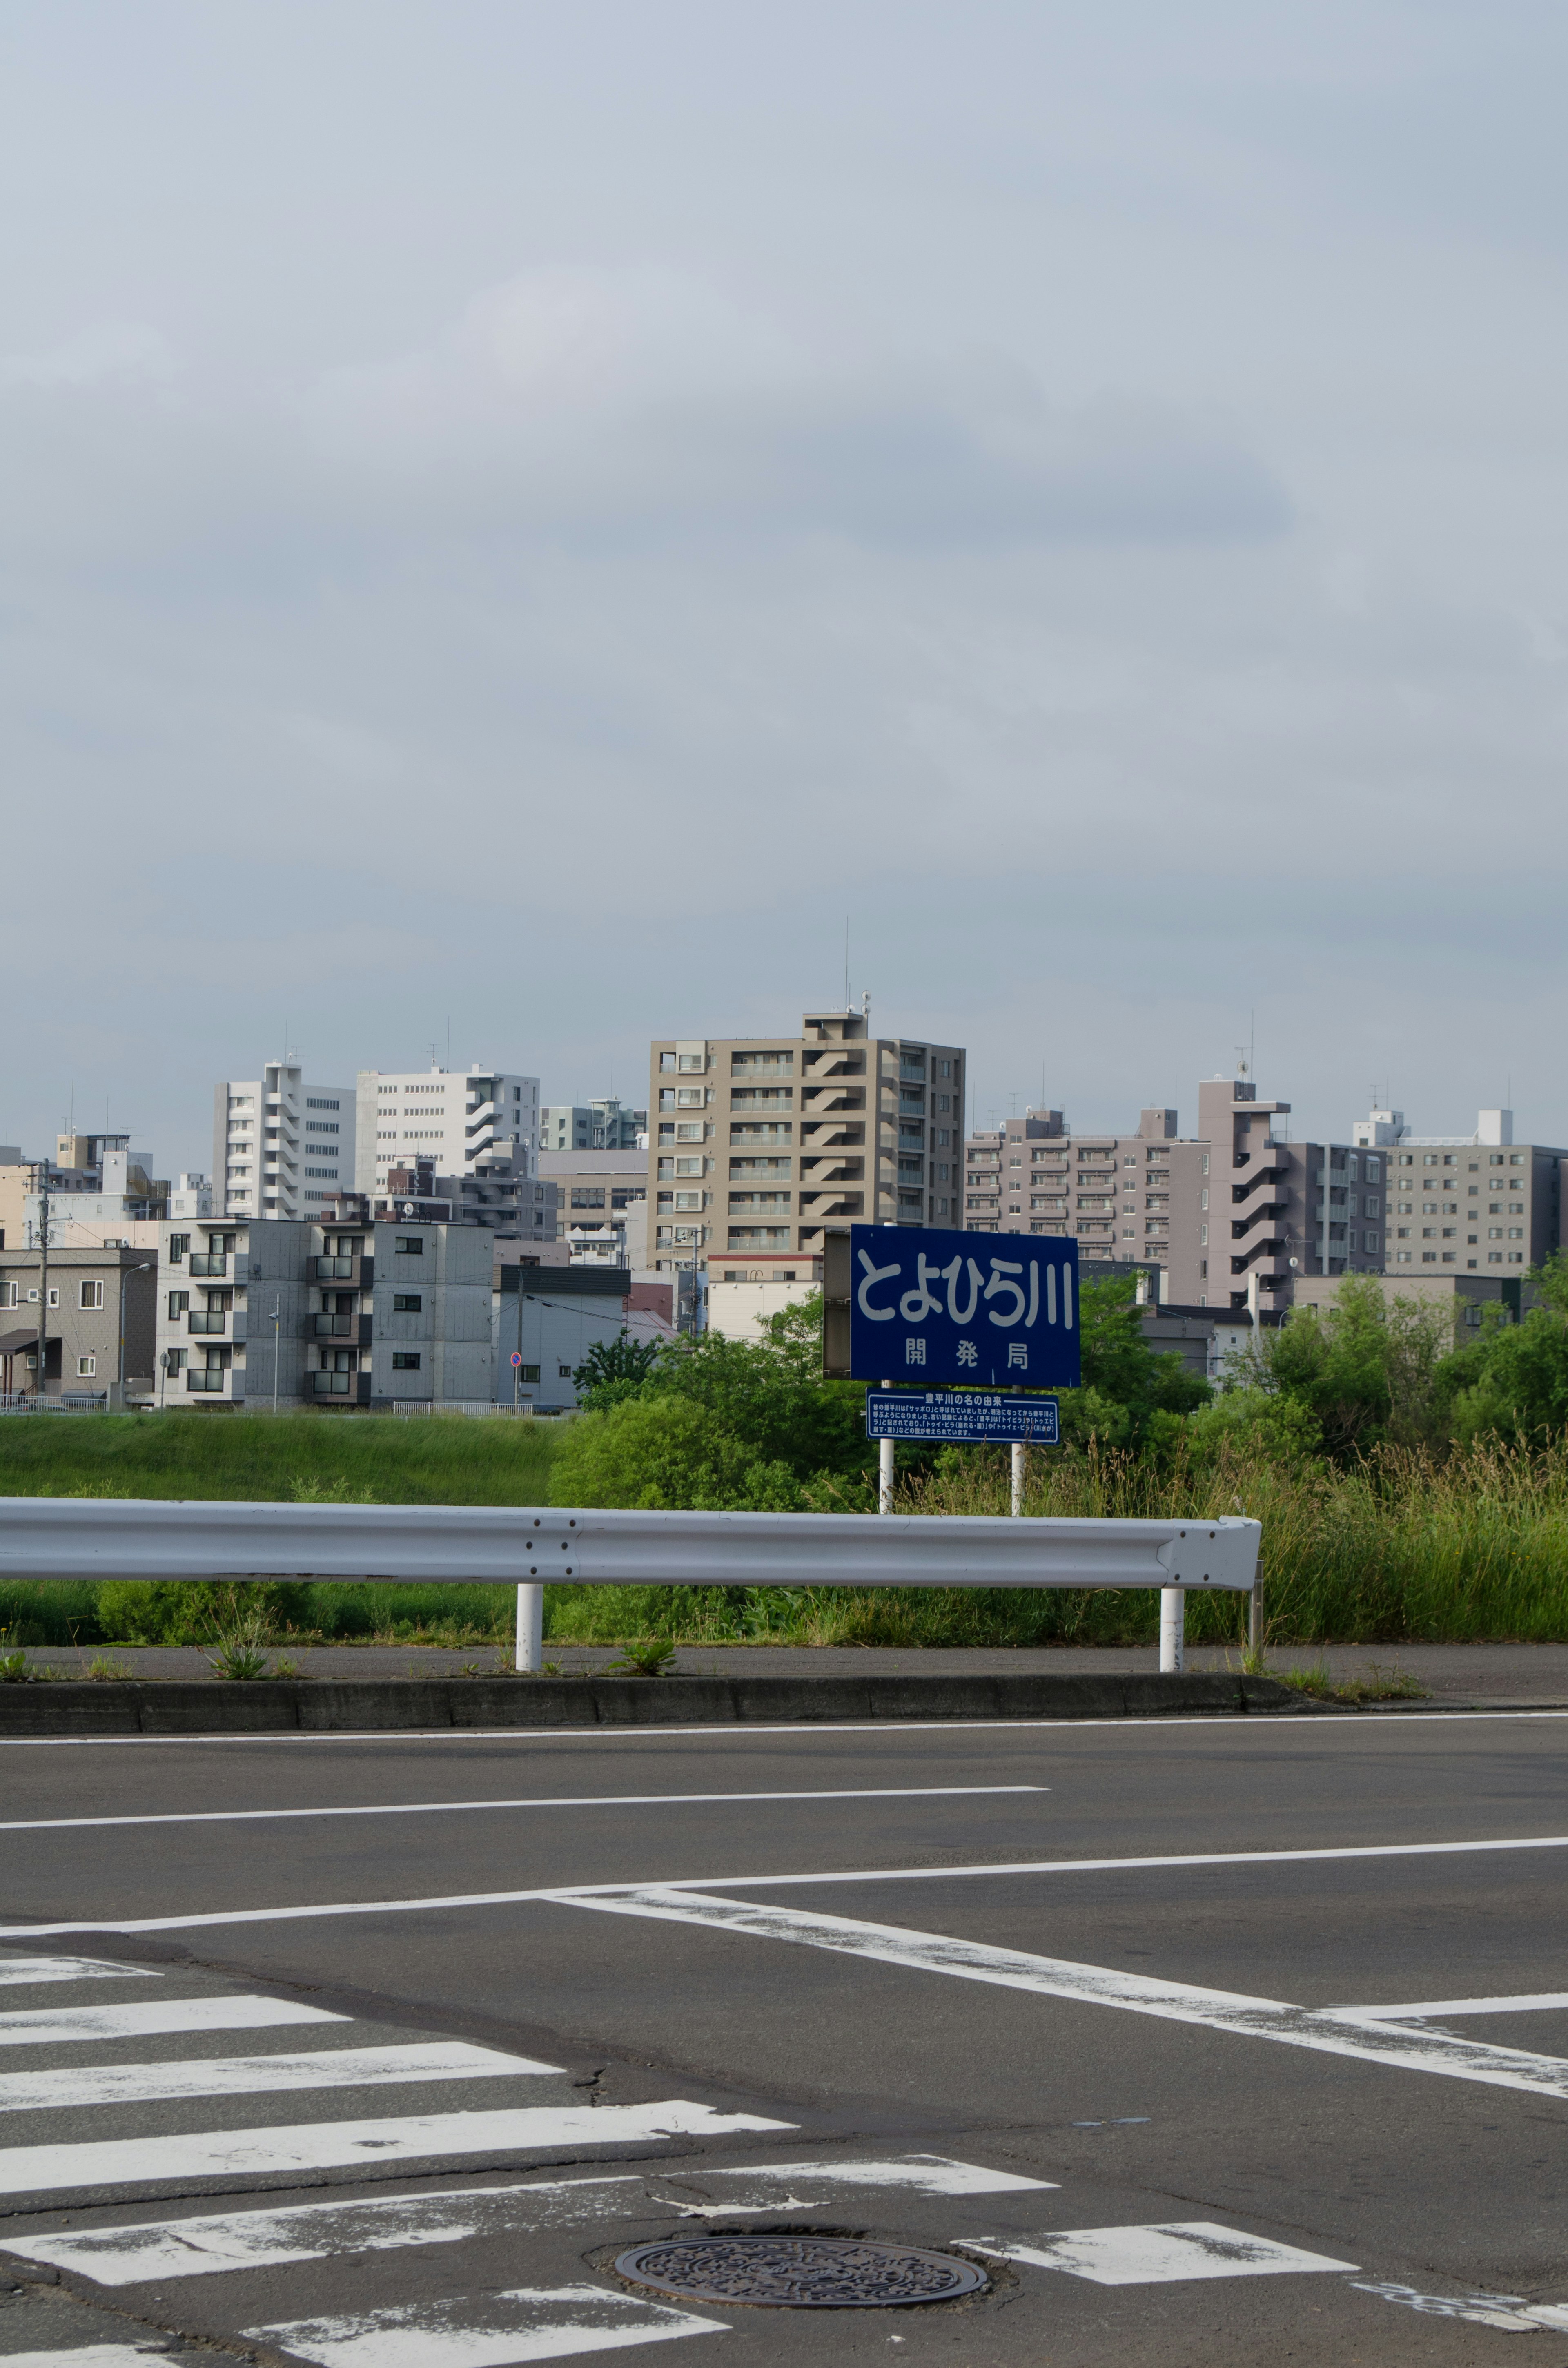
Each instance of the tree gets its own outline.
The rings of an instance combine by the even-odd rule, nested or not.
[[[1453,1429],[1465,1440],[1493,1434],[1519,1442],[1540,1443],[1568,1428],[1568,1254],[1559,1250],[1525,1277],[1539,1299],[1517,1325],[1494,1318],[1480,1338],[1446,1360],[1441,1377],[1451,1394]]]
[[[595,1341],[571,1376],[581,1405],[588,1410],[604,1410],[637,1394],[657,1367],[663,1345],[657,1340],[638,1341],[624,1326],[613,1342]]]
[[[1386,1440],[1403,1445],[1433,1444],[1445,1434],[1447,1393],[1440,1370],[1452,1341],[1452,1313],[1415,1299],[1388,1300],[1376,1278],[1346,1275],[1334,1307],[1321,1316],[1313,1307],[1297,1307],[1277,1332],[1264,1337],[1237,1373],[1240,1385],[1282,1393],[1305,1407],[1319,1426],[1324,1452],[1341,1463]]]

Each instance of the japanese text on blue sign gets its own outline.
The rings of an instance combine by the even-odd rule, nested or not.
[[[1079,1386],[1080,1366],[1077,1314],[1077,1244],[1070,1239],[983,1236],[955,1230],[858,1225],[851,1227],[850,1369],[857,1378],[951,1385],[963,1383],[1032,1389]]]
[[[943,1443],[1005,1441],[1051,1447],[1059,1443],[1059,1404],[1055,1397],[1006,1395],[977,1390],[945,1391],[873,1390],[867,1392],[867,1437]]]

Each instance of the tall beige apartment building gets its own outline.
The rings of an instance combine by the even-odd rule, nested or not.
[[[799,1035],[733,1040],[662,1040],[651,1047],[648,1159],[653,1260],[660,1269],[709,1266],[716,1276],[809,1281],[826,1230],[858,1222],[960,1226],[962,1223],[962,1133],[966,1063],[964,1048],[870,1034],[867,1009],[804,1014]]]

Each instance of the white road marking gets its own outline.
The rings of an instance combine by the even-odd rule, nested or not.
[[[553,2289],[520,2290],[390,2307],[359,2315],[278,2323],[243,2330],[247,2339],[274,2346],[324,2368],[494,2368],[728,2329],[725,2323],[585,2283]]]
[[[1541,1993],[1428,2001],[1388,2006],[1333,2006],[1320,2010],[1344,2021],[1385,2022],[1568,2009],[1568,1993]]]
[[[0,1735],[0,1748],[56,1749],[254,1745],[323,1745],[504,1742],[545,1745],[565,1742],[652,1741],[696,1737],[767,1739],[782,1735],[874,1734],[894,1740],[910,1733],[988,1731],[1000,1733],[1162,1730],[1167,1733],[1265,1734],[1277,1741],[1281,1724],[1298,1736],[1345,1725],[1358,1726],[1364,1734],[1438,1723],[1446,1725],[1568,1719],[1568,1709],[1550,1706],[1390,1713],[1314,1711],[1310,1716],[1267,1713],[1014,1719],[1004,1718],[783,1722],[752,1721],[681,1725],[481,1729],[453,1728],[251,1732],[244,1735],[156,1735],[28,1736]]]
[[[1119,2009],[1365,2061],[1568,2099],[1568,2060],[1494,2047],[1434,2031],[1358,2021],[1337,2022],[1324,2013],[1289,2004],[869,1922],[651,1886],[615,1897],[562,1895],[562,1905],[696,1925],[758,1938],[795,1942],[917,1971],[930,1972],[1084,2003]]]
[[[818,1790],[725,1792],[609,1796],[548,1796],[257,1810],[0,1821],[0,1832],[350,1817],[405,1816],[488,1810],[530,1810],[725,1804],[937,1798],[1046,1793],[1051,1788],[1035,1784],[1014,1784]]]
[[[103,1978],[163,1978],[146,1968],[81,1958],[10,1955],[0,1958],[0,1986],[89,1980]]]
[[[933,2155],[731,2167],[673,2165],[668,2171],[409,2195],[399,2194],[267,2210],[165,2219],[4,2242],[5,2252],[73,2270],[105,2286],[113,2286],[427,2244],[462,2241],[477,2235],[524,2235],[668,2211],[693,2217],[841,2204],[843,2190],[890,2191],[947,2197],[1051,2189],[1055,2184]],[[682,2184],[740,2198],[715,2206],[655,2192]],[[796,2192],[819,2186],[838,2192],[818,2199]]]
[[[405,2044],[325,2050],[293,2055],[269,2055],[84,2066],[0,2075],[0,2112],[51,2110],[263,2092],[558,2073],[561,2067],[466,2043],[432,2042]]]
[[[1351,2281],[1356,2289],[1425,2315],[1464,2320],[1510,2331],[1536,2331],[1542,2328],[1568,2328],[1568,2309],[1554,2305],[1531,2305],[1518,2297],[1475,2294],[1442,2297],[1391,2282]]]
[[[351,2018],[306,2004],[256,1996],[234,1996],[0,2012],[0,2044],[38,2045],[100,2042],[173,2033],[347,2022]]]
[[[977,2253],[1069,2273],[1108,2287],[1299,2272],[1343,2272],[1356,2270],[1357,2265],[1253,2237],[1213,2222],[1191,2222],[1043,2232],[1026,2240],[958,2237],[949,2240]]]
[[[141,2350],[130,2344],[105,2344],[4,2354],[5,2368],[149,2368],[149,2362],[164,2351],[162,2343],[156,2343]]]
[[[127,2140],[37,2145],[0,2150],[0,2194],[218,2177],[245,2177],[350,2165],[362,2169],[416,2158],[576,2146],[598,2146],[670,2135],[723,2135],[735,2131],[783,2131],[796,2125],[756,2115],[718,2112],[704,2104],[675,2100],[634,2106],[517,2108],[211,2131]]]
[[[1568,1835],[1285,1850],[991,1862],[958,1865],[814,1871],[784,1874],[744,1873],[662,1879],[660,1892],[797,1887],[1107,1873],[1176,1871],[1214,1867],[1360,1861],[1568,1849]],[[627,1894],[634,1886],[609,1882],[598,1884],[539,1886],[503,1891],[227,1910],[137,1918],[99,1918],[0,1929],[0,1939],[100,1931],[124,1934],[268,1921],[429,1911],[582,1899]]]

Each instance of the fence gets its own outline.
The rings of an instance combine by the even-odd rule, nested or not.
[[[378,1506],[0,1497],[0,1579],[310,1579],[515,1584],[517,1589],[517,1668],[540,1665],[543,1585],[1159,1588],[1162,1592],[1161,1669],[1181,1668],[1186,1590],[1250,1592],[1256,1588],[1261,1525],[1240,1516],[1209,1521],[833,1515],[492,1507]]]

